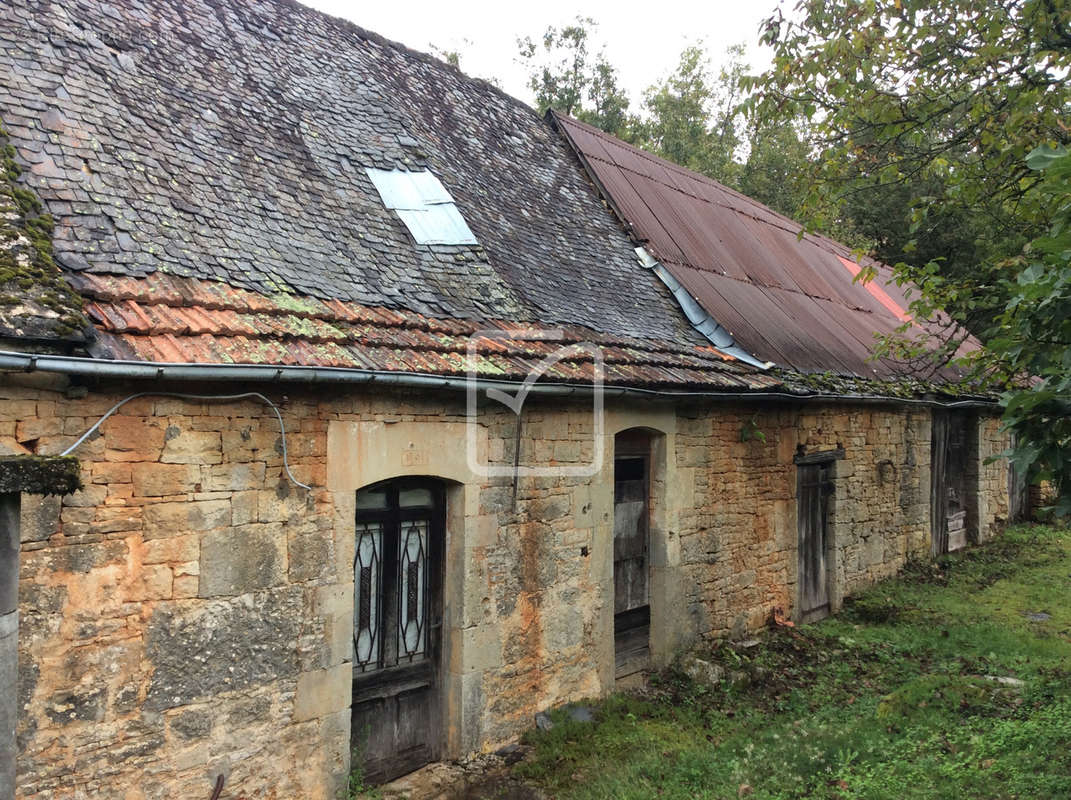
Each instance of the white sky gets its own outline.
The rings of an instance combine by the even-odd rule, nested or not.
[[[664,0],[643,4],[643,11],[628,2],[604,0],[534,0],[513,5],[483,0],[469,1],[383,0],[373,3],[354,0],[302,0],[305,4],[352,22],[417,50],[429,52],[432,46],[461,52],[461,69],[471,76],[497,78],[502,88],[526,102],[533,102],[522,67],[517,62],[517,37],[530,36],[536,41],[549,24],[559,27],[572,21],[579,15],[593,18],[599,23],[593,49],[604,43],[608,61],[618,68],[622,83],[637,110],[644,89],[672,71],[684,46],[702,39],[716,69],[728,46],[742,42],[747,48],[747,62],[756,71],[769,64],[769,49],[758,46],[758,25],[778,6],[778,0],[709,0],[705,3]]]

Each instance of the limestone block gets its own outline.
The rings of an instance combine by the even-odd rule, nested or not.
[[[331,551],[332,542],[327,532],[314,531],[306,534],[293,534],[288,537],[288,553],[289,581],[296,583],[325,578],[334,574],[334,560]]]
[[[583,638],[583,610],[578,604],[579,598],[575,593],[565,593],[559,598],[553,599],[545,606],[544,621],[544,647],[551,655],[582,644]]]
[[[160,458],[160,462],[184,464],[219,464],[223,461],[221,433],[213,431],[200,431],[182,430],[173,426],[168,428],[168,437]]]
[[[144,708],[150,711],[158,711],[208,699],[224,692],[245,689],[297,674],[297,640],[305,613],[302,590],[288,588],[195,604],[160,603],[155,607],[147,626],[145,661],[152,671]]]
[[[147,506],[144,511],[144,538],[148,539],[180,535],[223,527],[230,524],[230,505],[226,500],[208,501],[166,502]]]
[[[123,598],[126,602],[138,602],[154,600],[163,600],[172,598],[173,580],[173,574],[169,566],[162,565],[143,565],[129,585],[125,587]]]
[[[199,471],[195,465],[154,463],[145,463],[137,466],[132,475],[135,496],[165,496],[182,494],[194,491],[199,479]]]
[[[258,521],[258,503],[259,499],[257,491],[243,491],[234,493],[231,497],[231,516],[230,525],[237,526]]]
[[[354,590],[354,584],[349,582],[319,587],[316,592],[316,611],[324,621],[324,636],[328,651],[328,657],[331,664],[352,661]]]
[[[90,484],[81,490],[63,497],[63,506],[68,507],[94,507],[102,504],[107,496],[108,491],[106,486]]]
[[[196,561],[199,557],[200,545],[200,538],[196,535],[178,535],[167,538],[155,539],[145,542],[142,552],[142,562],[146,564],[155,564]]]
[[[131,482],[132,478],[133,465],[129,462],[97,462],[92,465],[92,473],[91,482],[109,485]]]
[[[287,566],[286,536],[280,527],[255,525],[216,531],[203,537],[200,550],[200,596],[205,597],[240,594],[281,584],[285,581]]]
[[[249,462],[245,463],[224,463],[210,467],[207,471],[207,479],[204,486],[207,491],[237,491],[262,488],[264,482],[266,467],[264,462]]]
[[[135,461],[154,460],[165,442],[165,428],[161,420],[126,414],[116,414],[104,422],[100,429],[103,435],[105,448],[115,454],[124,453],[128,456],[109,460],[130,460]]]
[[[464,672],[477,671],[482,671],[499,667],[503,664],[502,645],[503,637],[498,625],[485,624],[464,629],[462,635],[463,641],[460,668],[452,671]]]
[[[498,514],[483,514],[470,519],[466,525],[466,538],[465,542],[466,548],[485,548],[494,546],[497,542],[499,533]]]
[[[20,520],[20,536],[22,543],[46,541],[58,531],[62,500],[60,495],[32,495],[24,494],[21,499]]]
[[[293,719],[297,722],[326,717],[346,709],[350,706],[353,675],[352,666],[348,663],[343,663],[330,668],[303,673],[298,678],[294,699]]]

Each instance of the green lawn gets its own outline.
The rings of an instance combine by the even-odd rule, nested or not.
[[[983,547],[930,564],[911,566],[900,579],[883,583],[851,602],[838,617],[810,626],[766,632],[760,644],[744,650],[723,646],[710,657],[728,668],[750,676],[750,685],[703,687],[672,670],[658,676],[645,694],[613,696],[597,705],[597,723],[579,724],[557,712],[553,729],[528,735],[535,752],[512,773],[558,798],[923,798],[1071,798],[1071,531],[1022,526]],[[1016,679],[1023,683],[994,681],[997,676]]]

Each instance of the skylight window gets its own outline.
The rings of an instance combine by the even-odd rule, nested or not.
[[[477,241],[449,193],[434,174],[426,170],[416,172],[367,168],[366,172],[378,191],[386,208],[394,209],[418,244],[475,245]]]

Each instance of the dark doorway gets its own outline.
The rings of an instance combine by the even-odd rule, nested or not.
[[[971,531],[976,524],[976,492],[972,491],[970,484],[972,478],[976,477],[976,461],[977,443],[973,425],[974,419],[968,414],[935,410],[932,420],[931,461],[931,531],[933,556],[940,555],[965,546]]]
[[[614,600],[615,678],[619,679],[647,669],[650,661],[649,549],[649,534],[650,520],[649,493],[650,439],[643,432],[625,432],[617,435],[615,447],[614,484]]]
[[[441,751],[440,671],[445,504],[442,484],[424,479],[404,479],[376,485],[357,492],[354,627],[354,673],[351,730],[351,750],[354,763],[362,766],[366,780],[377,783],[402,775],[436,759]]]
[[[834,462],[831,460],[798,465],[798,491],[797,498],[799,579],[799,614],[801,622],[808,622],[823,618],[830,613],[830,585],[829,558],[832,509],[834,496],[833,470]]]

